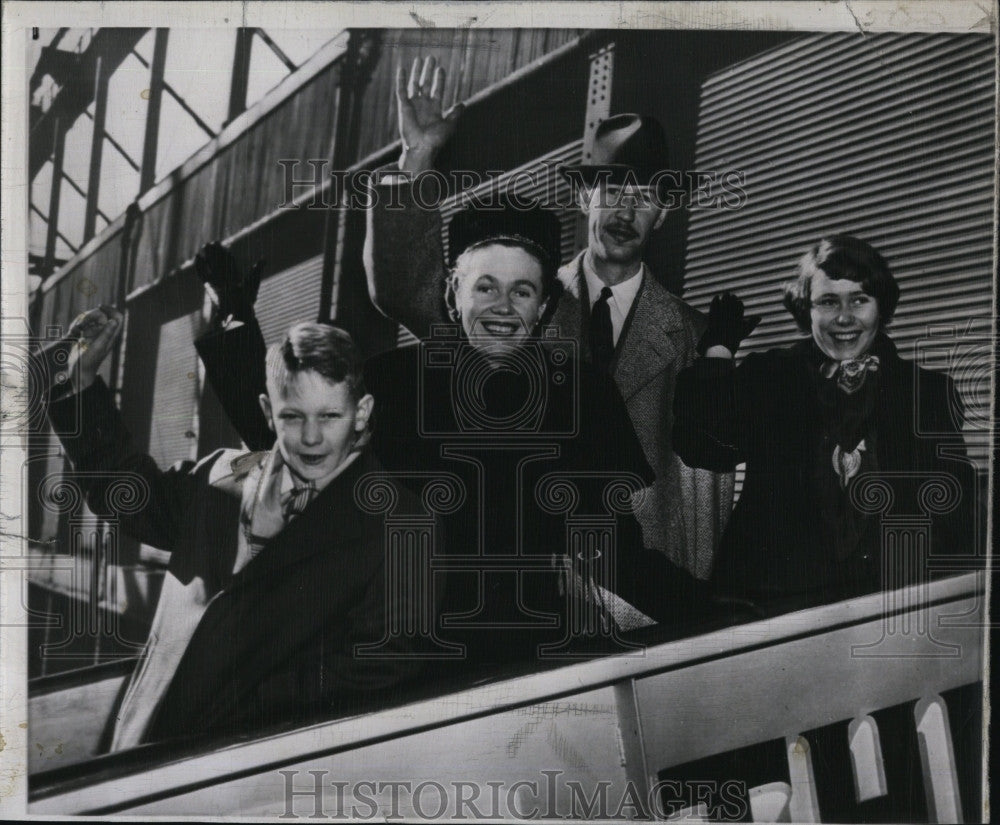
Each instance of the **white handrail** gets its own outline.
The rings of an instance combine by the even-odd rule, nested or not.
[[[54,786],[40,795],[31,806],[32,813],[77,813],[123,810],[152,794],[158,799],[186,793],[199,784],[237,781],[240,775],[272,773],[283,765],[326,764],[388,740],[393,741],[415,736],[468,728],[483,720],[545,705],[569,707],[586,696],[612,696],[613,686],[633,682],[644,687],[647,700],[658,683],[668,680],[676,690],[698,693],[682,686],[702,667],[747,660],[771,649],[789,649],[843,634],[878,631],[884,608],[883,594],[875,594],[725,629],[648,648],[643,656],[617,655],[507,680],[360,716],[335,720],[146,767],[130,775],[105,776],[87,786],[64,790]],[[944,631],[968,641],[965,661],[943,660],[929,670],[931,682],[937,674],[947,674],[948,685],[931,685],[936,691],[981,679],[982,598],[985,583],[981,574],[970,573],[926,584],[920,603],[906,598],[918,595],[914,587],[895,592],[896,600],[913,605],[912,611],[933,611]],[[886,659],[884,668],[920,668],[912,660]],[[965,612],[964,628],[939,618]],[[867,672],[875,672],[884,665],[869,659]],[[872,691],[884,693],[892,687],[871,685]],[[646,750],[655,756],[655,744],[646,743]],[[851,712],[866,713],[873,708],[853,708]]]

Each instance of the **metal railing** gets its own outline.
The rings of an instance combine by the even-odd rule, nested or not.
[[[615,799],[627,791],[648,802],[651,816],[707,813],[696,804],[685,811],[662,804],[664,770],[764,742],[784,741],[788,759],[784,780],[744,789],[756,821],[820,821],[819,790],[811,759],[810,731],[844,722],[859,804],[885,791],[879,743],[906,734],[920,743],[912,786],[923,789],[928,821],[963,821],[958,775],[978,774],[978,765],[957,764],[943,694],[983,679],[984,575],[967,573],[916,587],[874,594],[648,647],[638,655],[617,655],[496,682],[358,716],[319,723],[242,742],[217,743],[184,752],[148,750],[99,758],[70,770],[35,776],[29,811],[35,814],[104,814],[121,812],[183,815],[312,815],[320,803],[329,816],[334,805],[355,804],[350,794],[335,799],[330,784],[405,782],[504,789],[501,816],[522,816],[533,806],[525,794],[533,786],[546,788],[544,801],[568,816],[598,788]],[[908,729],[877,729],[880,710],[914,702]],[[51,709],[58,704],[58,690],[32,698],[32,726],[39,700]]]

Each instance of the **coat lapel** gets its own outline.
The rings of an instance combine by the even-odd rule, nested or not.
[[[317,665],[323,635],[332,643],[349,633],[347,616],[386,559],[381,519],[363,512],[354,499],[355,485],[364,474],[382,469],[366,452],[316,497],[305,510],[260,550],[207,605],[178,665],[150,733],[151,737],[173,735],[177,731],[207,729],[253,708],[247,704],[253,691],[272,676],[293,680],[288,690],[297,691],[298,670],[314,667],[302,657],[311,656]],[[338,615],[343,621],[331,622]]]
[[[647,272],[620,340],[614,372],[616,381],[626,401],[670,365],[675,364],[680,367],[679,358],[684,349],[684,339],[688,332],[676,300],[657,282]]]
[[[586,315],[589,309],[589,298],[587,294],[585,279],[582,273],[582,261],[585,251],[578,254],[576,258],[559,269],[558,277],[562,290],[552,314],[545,324],[549,330],[557,329],[559,339],[568,339],[576,341],[578,346],[578,357],[582,360],[590,361],[589,345],[586,334]]]
[[[211,591],[218,590],[229,580],[237,552],[237,536],[240,517],[242,488],[244,479],[251,468],[268,453],[248,453],[237,450],[224,450],[219,453],[211,464],[204,467],[206,484],[185,535],[171,554],[169,570],[182,584],[187,585],[196,577],[202,577]]]
[[[354,500],[354,485],[364,474],[375,469],[370,453],[366,452],[316,496],[306,509],[269,541],[265,545],[258,555],[233,577],[230,589],[246,587],[265,578],[279,574],[282,569],[319,553],[327,552],[332,546],[343,546],[364,535],[365,521]],[[363,567],[363,559],[352,559],[350,563]]]
[[[670,365],[683,366],[680,356],[689,349],[684,338],[691,333],[677,300],[649,274],[647,266],[642,285],[631,308],[617,346],[614,376],[625,401]],[[558,278],[564,291],[548,324],[559,329],[560,337],[577,339],[582,359],[589,361],[590,357],[587,329],[589,301],[582,266],[584,251],[559,270]]]

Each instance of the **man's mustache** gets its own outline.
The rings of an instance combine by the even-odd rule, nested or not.
[[[638,234],[630,225],[613,223],[606,226],[607,231],[611,231],[630,237],[638,237]]]

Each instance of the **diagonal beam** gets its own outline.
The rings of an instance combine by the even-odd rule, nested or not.
[[[97,29],[87,48],[81,55],[79,70],[76,76],[56,94],[49,109],[34,118],[29,131],[29,157],[28,180],[34,179],[51,154],[51,136],[54,122],[59,119],[67,131],[94,99],[94,84],[96,57],[101,56],[109,76],[114,72],[148,30],[144,28],[115,28]]]
[[[87,192],[64,170],[62,170],[63,179],[82,197],[86,199],[88,196]],[[107,215],[98,208],[95,213],[104,219],[107,224],[111,222]]]
[[[56,229],[54,234],[63,241],[70,249],[75,254],[79,249],[73,245],[63,234]],[[36,213],[40,218],[48,224],[49,220],[47,216],[33,203],[29,204],[30,209]]]
[[[68,32],[70,28],[59,28],[47,45],[43,47],[39,60],[30,79],[30,92],[32,96],[40,85],[42,80],[46,74],[53,74],[54,79],[60,82],[55,76],[55,72],[51,71],[52,67],[53,55],[59,55],[58,46]]]
[[[104,129],[103,135],[136,172],[140,171],[140,166],[112,136],[112,135]],[[95,117],[85,110],[84,113],[92,121]]]
[[[173,88],[169,83],[164,80],[162,80],[162,89],[168,93],[210,138],[215,137],[215,133]],[[143,58],[138,52],[133,49],[133,53],[146,68],[150,68],[150,63]]]
[[[264,41],[283,64],[288,68],[290,72],[294,72],[298,67],[287,56],[270,36],[269,36],[263,29],[257,28],[252,31]]]

